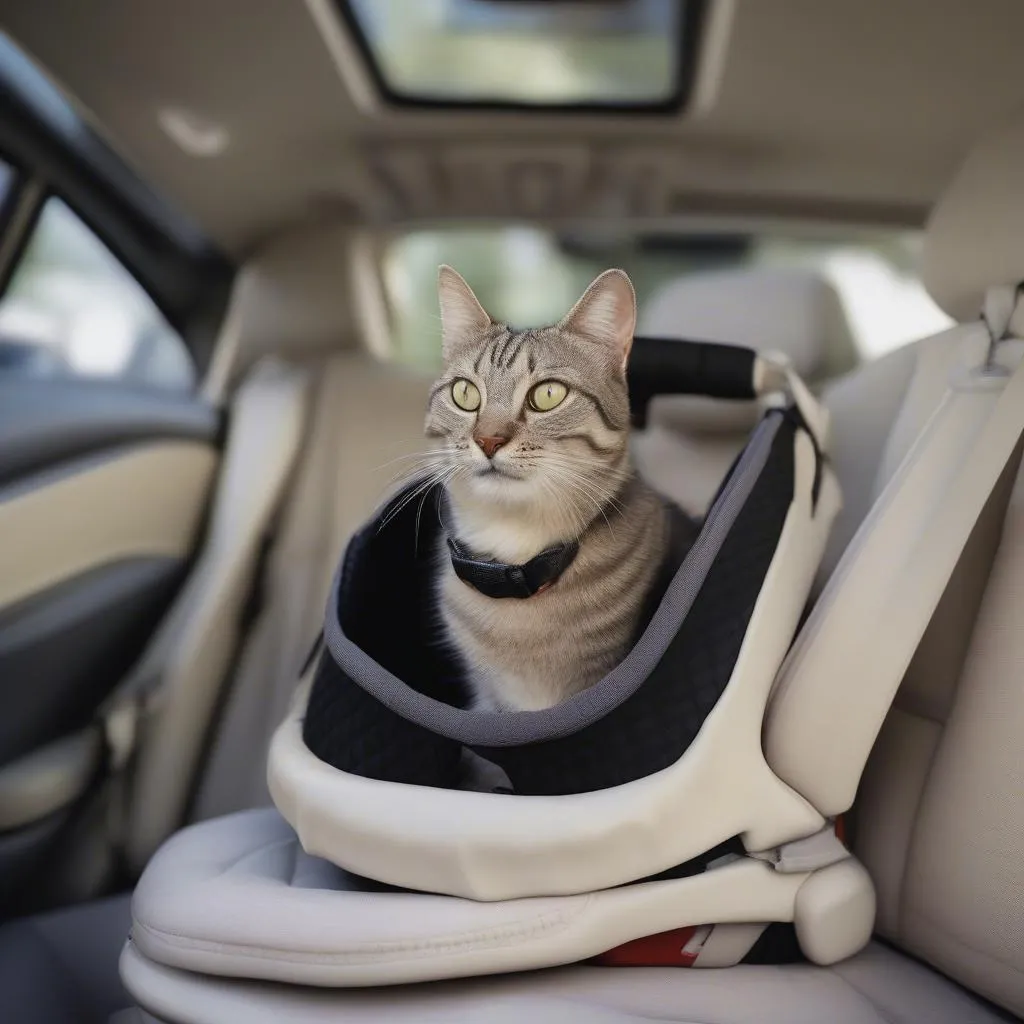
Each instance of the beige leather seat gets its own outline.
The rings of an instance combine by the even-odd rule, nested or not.
[[[876,880],[879,902],[878,933],[887,941],[834,968],[742,966],[721,971],[627,970],[575,967],[534,974],[404,989],[327,992],[189,975],[129,957],[124,975],[150,1008],[169,1021],[358,1020],[458,1021],[664,1020],[729,1024],[837,1021],[841,1024],[986,1024],[1024,1014],[1024,767],[1019,744],[1024,731],[1024,697],[1019,682],[1024,663],[1024,636],[1019,628],[1021,582],[1024,578],[1024,478],[1008,473],[980,521],[906,678],[872,756],[857,805],[855,847]],[[1024,114],[1008,130],[978,147],[932,218],[928,237],[927,282],[937,301],[958,320],[976,319],[986,287],[1024,281]],[[837,460],[853,509],[836,542],[840,547],[902,458],[944,389],[956,352],[942,336],[899,352],[835,385],[828,394],[840,443]],[[1011,324],[1015,336],[1024,335],[1024,302]]]
[[[263,766],[271,735],[284,716],[299,669],[317,635],[335,568],[348,539],[394,486],[395,478],[416,469],[415,453],[424,447],[423,418],[429,382],[358,351],[330,356],[317,368],[305,441],[274,545],[266,566],[266,603],[245,644],[214,737],[192,815],[197,820],[270,803]]]
[[[1024,1015],[1024,765],[1020,744],[1024,731],[1024,639],[1019,628],[1024,567],[1024,474],[1008,474],[982,517],[906,676],[877,742],[859,793],[857,850],[874,877],[878,896],[877,932],[969,988],[1018,1015]],[[985,288],[992,285],[1018,286],[1018,302],[1010,327],[1013,337],[1024,337],[1024,302],[1019,295],[1024,276],[1024,110],[976,147],[930,220],[924,272],[926,286],[948,314],[961,321],[977,318]],[[874,491],[906,454],[917,425],[927,416],[950,371],[949,353],[936,343],[886,360],[892,379],[909,381],[881,457]],[[884,397],[878,389],[858,395],[852,381],[839,386],[832,397],[837,437],[883,413]],[[1007,501],[1005,517],[997,501]]]
[[[638,330],[641,334],[743,345],[759,351],[784,353],[804,380],[813,385],[854,368],[857,358],[854,338],[837,290],[824,276],[809,270],[794,268],[745,268],[688,274],[662,287],[642,308]],[[665,396],[652,402],[647,429],[634,438],[633,452],[641,472],[665,494],[693,516],[703,515],[730,465],[743,446],[760,413],[754,403],[716,401],[698,397]]]
[[[425,446],[423,416],[431,379],[375,358],[357,343],[361,305],[354,292],[362,280],[354,273],[348,283],[339,269],[352,247],[350,232],[331,223],[316,226],[302,225],[273,239],[249,261],[240,276],[205,387],[217,396],[245,374],[234,394],[233,422],[239,420],[239,400],[262,367],[261,358],[281,350],[290,362],[288,372],[304,381],[292,460],[264,534],[256,538],[250,563],[258,562],[259,542],[272,538],[263,561],[246,567],[257,592],[261,603],[244,636],[232,634],[232,625],[242,620],[244,599],[231,609],[203,615],[192,633],[205,642],[205,650],[186,634],[175,673],[165,674],[155,715],[144,725],[133,774],[125,851],[131,868],[140,871],[153,852],[181,823],[183,817],[202,818],[269,802],[262,768],[271,731],[282,716],[294,679],[316,635],[333,570],[347,537],[374,509],[398,476],[416,465],[410,457]],[[226,643],[218,673],[209,671],[209,651]],[[263,403],[249,414],[258,429],[269,430]],[[206,763],[200,760],[200,744],[208,743]],[[236,488],[246,505],[246,489]]]

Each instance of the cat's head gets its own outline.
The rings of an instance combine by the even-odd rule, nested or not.
[[[564,318],[553,326],[521,330],[491,319],[461,275],[444,265],[439,272],[444,370],[431,395],[426,423],[427,435],[443,439],[442,474],[451,492],[474,502],[506,506],[560,503],[585,523],[612,497],[628,468],[629,409],[626,370],[636,319],[635,291],[622,270],[608,270],[596,278]]]

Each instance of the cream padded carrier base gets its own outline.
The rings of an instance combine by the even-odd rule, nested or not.
[[[485,902],[418,893],[385,891],[303,851],[293,831],[272,809],[241,813],[190,827],[171,839],[153,859],[133,898],[132,946],[152,962],[199,973],[329,987],[359,987],[510,972],[582,961],[639,936],[700,922],[795,921],[799,937],[827,961],[842,959],[867,942],[873,921],[872,890],[861,867],[852,857],[817,872],[780,873],[760,860],[745,857],[691,878],[638,884],[579,895]],[[724,966],[735,962],[729,939],[744,939],[747,929],[724,930],[703,948],[696,966]]]

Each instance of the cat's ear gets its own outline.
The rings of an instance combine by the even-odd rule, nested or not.
[[[461,275],[448,265],[440,265],[438,273],[438,287],[442,329],[442,346],[443,356],[447,360],[454,351],[485,331],[492,323],[490,316],[483,308],[470,287]]]
[[[619,269],[609,269],[595,279],[559,325],[564,328],[606,347],[615,361],[616,367],[624,372],[627,364],[636,324],[636,300],[634,288],[627,274]]]

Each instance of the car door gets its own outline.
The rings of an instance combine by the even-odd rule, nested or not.
[[[113,805],[103,785],[107,757],[96,713],[130,670],[171,605],[198,547],[220,457],[221,412],[200,397],[202,365],[231,281],[231,267],[192,227],[177,219],[115,156],[4,36],[0,38],[0,456],[0,864],[0,916],[90,895],[111,884],[113,868],[102,839]]]

